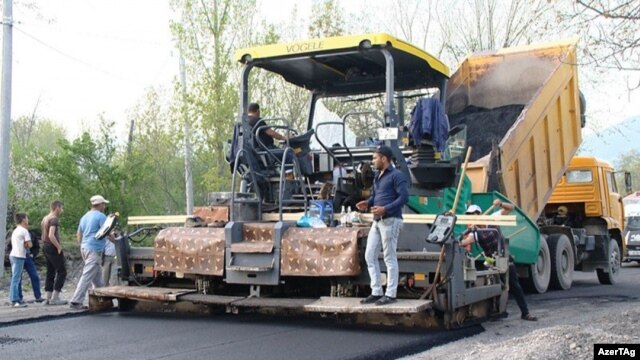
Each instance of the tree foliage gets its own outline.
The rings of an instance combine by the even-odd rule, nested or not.
[[[344,17],[344,10],[340,5],[339,0],[314,0],[312,11],[312,18],[308,30],[309,37],[316,38],[344,35],[346,29]]]
[[[586,55],[586,62],[590,62],[599,67],[612,68],[623,70],[640,70],[640,5],[637,1],[621,0],[608,1],[598,0],[577,0],[571,10],[561,13],[562,20],[566,22],[565,26],[580,29],[586,40],[584,55]]]
[[[122,191],[129,193],[133,200],[131,212],[135,214],[172,214],[184,212],[185,208],[184,152],[182,146],[182,129],[179,125],[179,115],[166,104],[172,99],[167,99],[161,91],[150,89],[145,98],[138,103],[133,110],[129,118],[133,125],[133,129],[126,152],[121,154],[118,160],[126,171],[126,176]],[[154,190],[151,195],[149,188]]]
[[[624,181],[622,177],[622,172],[630,172],[631,174],[633,185],[633,191],[638,191],[640,188],[640,151],[637,149],[632,149],[627,152],[619,156],[615,163],[615,166],[618,171],[618,175],[616,180],[619,185],[624,184]],[[619,189],[623,192],[624,185]]]
[[[111,204],[110,211],[120,211],[125,217],[133,200],[129,197],[129,193],[121,190],[121,185],[126,175],[121,166],[115,161],[117,155],[116,140],[112,133],[113,123],[101,118],[102,123],[100,134],[97,138],[92,138],[90,134],[86,132],[80,135],[76,140],[70,141],[63,138],[58,141],[61,150],[57,152],[42,152],[38,160],[34,165],[35,169],[46,175],[51,191],[50,195],[51,200],[58,199],[62,200],[65,205],[65,214],[61,219],[62,226],[69,232],[76,228],[79,219],[89,208],[89,199],[92,195],[99,194],[110,200]]]
[[[581,58],[581,63],[586,64],[597,70],[599,74],[604,74],[613,69],[625,71],[626,91],[632,91],[640,88],[640,77],[638,73],[640,69],[640,4],[634,0],[578,0],[569,8],[562,8],[558,13],[558,21],[564,29],[571,29],[581,37],[583,44]]]
[[[51,194],[54,190],[52,187],[47,173],[39,171],[35,166],[41,158],[41,153],[55,153],[61,150],[56,141],[65,138],[65,132],[60,126],[47,119],[40,119],[33,115],[28,117],[22,116],[12,122],[11,133],[11,145],[9,191],[8,205],[9,203],[8,219],[16,211],[27,212],[33,220],[40,218],[44,213],[48,212],[48,205],[51,200]]]
[[[552,6],[545,0],[510,0],[506,1],[492,0],[485,1],[477,0],[464,0],[453,3],[440,2],[437,11],[441,35],[441,47],[442,54],[458,62],[471,53],[530,43],[537,39],[545,39],[551,28],[549,15]]]
[[[207,164],[208,170],[203,178],[203,185],[211,191],[225,190],[229,184],[228,167],[224,160],[223,145],[230,137],[238,107],[238,69],[232,59],[233,53],[240,45],[249,43],[253,35],[252,28],[252,19],[255,9],[255,1],[240,2],[229,0],[214,0],[209,2],[192,0],[173,1],[174,9],[183,14],[181,21],[172,23],[172,29],[187,64],[188,82],[182,112],[191,126],[193,141],[194,161]]]

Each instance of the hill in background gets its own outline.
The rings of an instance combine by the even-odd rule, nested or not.
[[[580,155],[592,155],[614,164],[620,154],[623,154],[634,148],[640,150],[640,115],[630,118],[596,133],[584,137],[583,142],[578,153]]]

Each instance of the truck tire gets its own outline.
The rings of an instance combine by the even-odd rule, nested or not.
[[[551,268],[550,287],[553,289],[567,290],[571,287],[572,283],[574,267],[574,256],[571,243],[568,237],[564,234],[551,234],[548,238],[548,243],[550,251]]]
[[[540,236],[540,247],[537,262],[528,266],[527,270],[528,274],[528,278],[521,279],[523,287],[528,293],[545,293],[547,290],[549,285],[551,272],[551,264],[549,248],[545,237]]]
[[[614,239],[609,239],[608,267],[607,271],[600,269],[596,270],[598,279],[601,284],[605,284],[610,285],[617,283],[620,274],[621,260],[621,256],[618,244]]]

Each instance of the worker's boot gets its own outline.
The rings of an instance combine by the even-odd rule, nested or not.
[[[54,291],[53,294],[52,298],[49,302],[49,305],[66,305],[68,302],[65,300],[60,299],[60,292],[58,291]]]

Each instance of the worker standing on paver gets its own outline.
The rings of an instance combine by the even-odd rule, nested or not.
[[[402,214],[402,209],[408,200],[408,186],[407,179],[401,171],[395,169],[392,163],[392,150],[388,146],[382,145],[375,150],[373,156],[373,165],[379,171],[374,180],[371,197],[356,204],[357,208],[361,210],[370,209],[374,216],[374,220],[369,233],[366,246],[365,257],[371,281],[372,294],[360,302],[363,304],[374,303],[379,306],[396,302],[399,271],[396,251],[399,235],[403,225]],[[387,284],[386,291],[383,295],[378,255],[382,249],[387,270]]]

